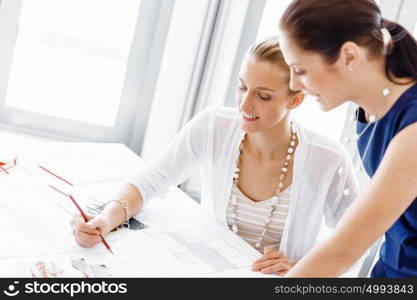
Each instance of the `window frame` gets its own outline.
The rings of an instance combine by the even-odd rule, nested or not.
[[[207,65],[208,53],[213,36],[214,26],[216,22],[220,6],[220,0],[209,0],[199,1],[198,6],[191,10],[185,10],[189,5],[186,0],[180,0],[176,2],[166,45],[162,59],[158,81],[156,85],[152,106],[141,151],[142,158],[150,159],[158,153],[175,137],[178,131],[193,117],[204,72]],[[198,37],[191,37],[184,40],[184,27],[189,23],[194,25],[193,32],[200,32]],[[180,68],[181,78],[172,76],[172,71]],[[202,20],[196,20],[197,16],[202,16]]]

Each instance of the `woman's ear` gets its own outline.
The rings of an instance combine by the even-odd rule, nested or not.
[[[298,92],[291,100],[287,107],[287,108],[291,110],[296,108],[297,107],[304,101],[305,95],[303,92]]]
[[[339,65],[349,72],[351,72],[358,68],[361,53],[359,46],[356,43],[348,41],[343,44],[341,48],[339,57],[338,61]]]

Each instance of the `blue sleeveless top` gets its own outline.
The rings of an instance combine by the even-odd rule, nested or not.
[[[380,249],[380,258],[372,272],[372,277],[417,277],[417,197],[407,209],[385,234],[385,240]],[[417,84],[405,91],[401,96],[394,104],[386,115],[376,123],[371,124],[363,134],[358,141],[358,145],[359,153],[362,159],[364,167],[370,178],[374,175],[383,158],[390,141],[394,138],[396,134],[409,125],[417,122]],[[358,112],[357,133],[361,134],[367,125],[363,109],[359,107]],[[369,143],[367,152],[364,158],[365,149]],[[393,174],[393,176],[402,176],[399,174]],[[373,137],[371,137],[373,131]]]

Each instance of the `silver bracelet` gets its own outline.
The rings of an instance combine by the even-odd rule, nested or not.
[[[112,199],[114,200],[110,200],[109,203],[113,201],[114,201],[120,204],[123,209],[125,213],[125,221],[120,226],[123,228],[129,229],[130,228],[129,219],[129,206],[127,201],[123,199]]]

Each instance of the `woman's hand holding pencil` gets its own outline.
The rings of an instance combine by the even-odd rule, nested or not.
[[[109,227],[107,220],[103,215],[91,216],[87,215],[87,223],[81,214],[76,214],[71,222],[75,239],[78,244],[84,247],[91,247],[102,241],[101,236],[105,236],[113,229]]]

